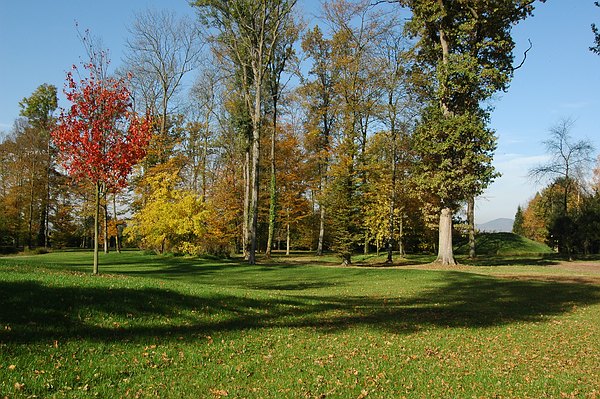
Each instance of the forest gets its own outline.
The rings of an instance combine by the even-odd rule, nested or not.
[[[301,250],[336,253],[343,264],[351,264],[354,253],[385,252],[389,263],[406,253],[436,253],[441,264],[455,264],[453,245],[468,241],[475,256],[474,201],[499,175],[492,164],[497,134],[489,127],[492,95],[508,90],[513,76],[526,61],[526,54],[515,54],[511,27],[531,16],[537,3],[530,1],[464,2],[332,0],[324,1],[319,24],[308,26],[296,9],[296,0],[195,0],[189,5],[197,10],[197,18],[180,17],[168,10],[141,11],[129,28],[123,65],[111,72],[109,55],[91,31],[78,31],[86,62],[75,65],[65,78],[64,92],[70,104],[65,110],[58,107],[58,87],[45,82],[19,103],[21,115],[0,142],[0,253],[71,248],[102,248],[106,252],[130,246],[159,253],[226,256],[241,254],[253,265],[259,252],[268,258],[273,251]],[[545,144],[551,160],[529,171],[532,180],[547,179],[550,183],[516,213],[513,232],[546,244],[567,256],[600,252],[600,167],[591,142],[572,138],[572,120],[563,120],[552,129]],[[190,92],[182,92],[185,79],[195,80]],[[595,26],[596,44],[590,50],[600,54],[600,40]]]

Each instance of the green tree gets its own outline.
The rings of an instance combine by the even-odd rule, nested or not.
[[[235,67],[238,78],[237,83],[244,100],[244,104],[252,126],[252,133],[250,145],[251,164],[248,169],[249,207],[247,238],[248,251],[248,263],[254,264],[257,245],[257,238],[259,183],[260,145],[261,139],[265,84],[268,72],[268,68],[283,34],[286,20],[290,18],[296,0],[262,0],[258,1],[242,0],[227,1],[223,0],[196,0],[192,4],[197,7],[204,21],[217,31],[214,39],[222,56],[227,57]]]
[[[54,150],[51,144],[50,132],[55,121],[54,117],[54,113],[58,106],[57,89],[54,85],[42,84],[33,92],[31,96],[23,99],[19,104],[21,108],[20,114],[28,119],[29,124],[37,131],[40,138],[39,142],[45,147],[38,150],[45,152],[43,180],[44,189],[41,201],[41,207],[38,240],[37,244],[45,247],[49,247],[49,216],[51,197],[51,176],[53,173],[53,168]]]
[[[429,192],[435,199],[440,210],[439,231],[438,262],[445,264],[455,264],[452,248],[452,212],[468,198],[480,194],[495,176],[491,162],[495,144],[494,133],[486,127],[487,115],[482,103],[497,91],[507,89],[514,70],[512,53],[515,45],[511,35],[512,26],[532,13],[534,0],[492,0],[486,1],[470,0],[458,1],[400,0],[400,4],[409,8],[413,15],[407,24],[407,30],[415,39],[415,54],[423,72],[428,76],[430,96],[429,106],[424,112],[422,125],[416,130],[415,141],[422,173],[418,181],[422,189]]]
[[[524,218],[522,209],[520,205],[519,205],[516,212],[513,224],[512,232],[519,235],[524,236]]]
[[[322,256],[324,247],[326,211],[324,193],[327,185],[329,168],[331,159],[332,134],[336,118],[334,110],[337,97],[334,89],[336,80],[331,59],[331,41],[324,37],[318,25],[306,33],[302,40],[302,49],[312,60],[312,66],[308,73],[314,79],[304,81],[300,89],[307,109],[307,116],[305,142],[305,146],[309,152],[310,156],[309,162],[313,164],[316,172],[316,182],[314,190],[317,197],[319,217],[319,226],[317,248],[317,255]]]

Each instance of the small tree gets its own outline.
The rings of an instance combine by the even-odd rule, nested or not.
[[[77,180],[83,179],[92,183],[95,188],[94,248],[93,274],[98,274],[98,246],[99,214],[101,194],[109,190],[116,190],[125,186],[127,177],[135,164],[145,156],[145,149],[150,139],[151,121],[148,116],[141,118],[131,111],[130,94],[123,80],[103,77],[93,62],[83,65],[89,73],[89,77],[83,78],[78,82],[74,79],[72,71],[67,73],[64,94],[72,104],[68,111],[63,110],[51,135],[59,151],[62,163],[68,174]],[[77,72],[77,67],[72,67]]]
[[[515,234],[519,235],[524,236],[524,219],[523,212],[521,206],[518,206],[513,224],[512,232]]]

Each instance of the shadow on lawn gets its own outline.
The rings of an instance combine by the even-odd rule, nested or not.
[[[50,340],[81,339],[110,342],[117,340],[147,340],[154,337],[165,340],[192,340],[214,332],[276,327],[314,328],[324,331],[335,331],[364,325],[397,333],[408,333],[431,327],[468,327],[473,328],[539,320],[545,316],[565,313],[576,307],[600,302],[600,286],[551,282],[499,280],[488,277],[455,272],[449,272],[445,280],[446,284],[405,298],[314,295],[280,295],[273,298],[238,296],[211,293],[209,297],[195,296],[159,289],[118,289],[74,287],[52,287],[30,281],[12,282],[0,282],[0,342],[44,342]]]

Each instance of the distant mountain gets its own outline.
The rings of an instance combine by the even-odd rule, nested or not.
[[[476,227],[479,231],[484,232],[511,232],[513,226],[514,220],[507,218],[500,218],[481,224],[477,224]]]

